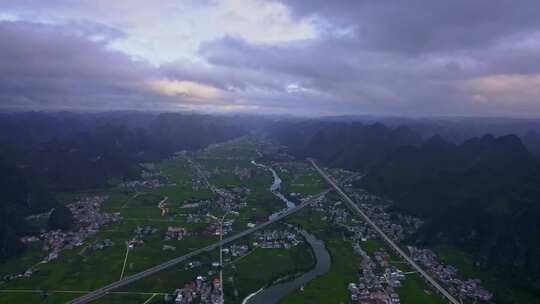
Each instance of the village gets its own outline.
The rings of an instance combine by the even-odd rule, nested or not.
[[[210,263],[211,269],[205,274],[200,274],[196,275],[196,279],[191,282],[186,283],[183,287],[175,290],[166,297],[166,301],[178,304],[204,303],[213,304],[222,304],[223,302],[221,282],[218,273],[226,264],[233,263],[257,249],[261,250],[268,249],[289,249],[298,245],[303,241],[301,237],[288,229],[274,229],[272,230],[264,230],[255,234],[253,237],[254,241],[250,244],[243,243],[233,244],[221,249],[224,256],[222,265],[217,261]],[[188,270],[193,270],[203,266],[202,262],[195,260],[189,262],[184,265],[183,269]]]
[[[358,282],[349,283],[348,288],[351,294],[351,300],[355,302],[363,304],[374,303],[378,303],[393,304],[400,303],[400,298],[395,289],[401,286],[404,279],[405,281],[405,274],[398,268],[389,265],[389,255],[384,249],[378,250],[375,254],[376,265],[373,260],[361,247],[358,243],[354,243],[353,248],[355,252],[361,259],[359,270],[360,275]]]
[[[139,188],[146,187],[144,188],[154,189],[166,186],[175,186],[176,184],[171,182],[166,178],[155,164],[151,163],[139,163],[139,166],[143,169],[141,173],[140,178],[136,180],[124,181],[119,184],[119,187],[124,188]]]
[[[222,237],[237,232],[240,227],[253,228],[260,223],[261,219],[242,218],[243,210],[248,207],[248,198],[253,190],[228,178],[232,176],[241,181],[247,181],[263,171],[257,165],[244,167],[233,166],[208,169],[197,162],[202,159],[189,153],[179,153],[173,158],[182,161],[192,173],[185,183],[192,192],[200,191],[206,194],[175,201],[164,195],[155,200],[155,205],[143,207],[160,209],[160,217],[152,220],[170,222],[164,225],[147,222],[129,228],[131,232],[128,239],[117,243],[109,238],[101,238],[88,242],[88,238],[95,236],[103,226],[122,221],[121,213],[107,213],[99,211],[107,196],[87,197],[67,205],[79,230],[73,231],[54,230],[22,238],[23,243],[40,242],[44,256],[43,260],[21,274],[11,275],[3,280],[30,276],[39,270],[39,265],[57,259],[62,251],[80,247],[79,255],[88,256],[94,252],[125,243],[127,261],[128,253],[143,246],[152,246],[156,250],[172,255],[181,248],[178,242],[193,236],[214,236]],[[350,266],[357,269],[358,277],[346,285],[352,302],[366,304],[372,303],[397,304],[402,302],[400,292],[405,280],[417,274],[412,272],[381,244],[376,250],[364,248],[367,242],[381,242],[378,234],[365,222],[354,216],[344,202],[331,193],[312,202],[309,206],[320,214],[320,220],[335,224],[360,261]],[[221,261],[205,262],[191,260],[180,268],[190,273],[192,280],[171,291],[165,298],[167,302],[188,304],[193,303],[223,304],[225,296],[221,279],[222,268],[258,250],[292,249],[305,241],[297,232],[298,226],[286,224],[287,228],[279,227],[261,230],[253,234],[249,240],[220,247]],[[423,221],[415,217],[387,211],[392,206],[391,202],[353,187],[353,181],[361,177],[359,173],[334,168],[332,172],[343,182],[345,189],[365,214],[394,242],[406,244],[408,238],[422,226]],[[435,253],[431,250],[408,246],[409,255],[458,298],[486,301],[492,299],[492,294],[483,288],[477,279],[461,279],[456,269],[439,262]],[[301,190],[312,174],[308,164],[292,161],[283,154],[284,162],[271,161],[260,167],[274,174],[274,184],[265,187],[288,207],[270,215],[268,219],[297,205],[290,206],[288,198],[295,199],[295,205],[313,197]],[[142,193],[141,188],[154,189],[176,185],[153,164],[140,164],[143,169],[140,179],[122,182],[119,187],[133,199]],[[282,187],[280,176],[287,180]],[[273,169],[279,172],[278,179]],[[286,197],[281,191],[287,191]],[[235,225],[239,221],[243,226]],[[133,188],[136,193],[132,197]],[[434,292],[426,289],[426,293]]]
[[[352,216],[342,201],[328,199],[313,206],[314,210],[321,212],[321,220],[332,222],[342,228],[345,236],[352,242],[353,249],[360,260],[358,281],[349,283],[350,299],[356,303],[384,303],[389,304],[402,303],[398,291],[406,277],[415,274],[398,268],[392,261],[392,257],[383,246],[371,253],[367,253],[363,248],[364,244],[369,241],[379,241],[379,236],[366,222],[358,220]],[[415,233],[424,224],[421,219],[408,215],[403,215],[396,212],[390,213],[386,211],[393,203],[363,191],[353,189],[350,184],[346,189],[361,209],[389,238],[398,243],[406,243],[408,237]],[[464,280],[459,278],[457,270],[451,266],[446,266],[437,261],[437,256],[433,251],[409,246],[408,248],[412,258],[419,263],[440,282],[448,287],[449,292],[460,298],[465,299],[488,301],[492,298],[492,294],[481,287],[481,282],[477,279]],[[349,172],[338,172],[343,180],[355,175]],[[395,256],[393,260],[399,260]]]
[[[74,231],[66,231],[58,230],[44,231],[38,235],[34,236],[26,236],[21,238],[21,241],[26,244],[41,241],[42,246],[41,248],[45,255],[41,261],[27,269],[23,274],[6,275],[3,279],[6,281],[21,277],[30,277],[34,273],[39,271],[38,265],[48,263],[58,258],[62,251],[71,249],[82,246],[87,239],[97,234],[102,226],[110,224],[120,222],[120,215],[117,213],[108,213],[100,212],[101,204],[109,197],[105,196],[95,196],[93,197],[86,197],[73,203],[66,205],[73,214],[73,219],[78,230]],[[87,246],[93,249],[101,249],[115,245],[110,240],[106,240],[102,243],[97,243]],[[80,253],[84,253],[87,248],[85,247]]]
[[[284,230],[264,230],[255,234],[255,236],[259,241],[253,245],[262,248],[283,248],[287,249],[296,246],[302,242],[299,238],[297,234]]]
[[[176,304],[188,304],[196,302],[208,304],[223,304],[223,302],[221,283],[219,277],[208,278],[208,277],[199,275],[193,282],[186,283],[183,288],[176,289],[172,294],[165,297],[165,301],[169,302],[173,302]]]
[[[481,287],[481,281],[478,279],[473,279],[463,280],[458,277],[458,272],[456,268],[450,265],[444,265],[438,261],[436,253],[429,249],[420,249],[413,246],[407,246],[410,256],[417,262],[423,266],[437,279],[448,287],[448,291],[461,298],[467,298],[477,300],[488,301],[492,299],[493,294]]]
[[[382,303],[400,303],[399,295],[395,292],[395,288],[401,286],[401,282],[407,274],[388,264],[389,256],[383,248],[374,253],[374,257],[383,272],[376,276],[371,258],[361,249],[362,243],[368,240],[378,238],[375,232],[365,221],[350,226],[344,225],[351,234],[355,251],[361,258],[361,271],[363,275],[358,283],[351,283],[350,287],[352,300],[357,300],[361,303],[372,303],[366,300],[376,300]],[[350,195],[355,198],[357,204],[366,215],[390,238],[397,243],[406,241],[407,237],[416,232],[424,222],[420,219],[407,215],[403,215],[395,212],[391,214],[385,211],[392,203],[373,195],[362,192],[358,193],[348,188]],[[441,283],[448,287],[448,291],[458,298],[475,300],[488,301],[492,298],[492,294],[481,287],[481,281],[477,279],[463,280],[459,278],[457,269],[448,265],[444,265],[437,260],[437,255],[430,249],[420,249],[413,246],[407,246],[411,258],[419,263]],[[329,212],[342,216],[337,216],[338,223],[342,223],[347,216],[335,206]],[[382,286],[386,286],[383,291]]]

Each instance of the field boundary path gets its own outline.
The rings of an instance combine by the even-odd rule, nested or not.
[[[123,278],[115,282],[90,292],[67,303],[76,304],[80,304],[87,303],[93,300],[100,298],[114,290],[169,268],[187,260],[203,253],[210,252],[217,249],[221,246],[232,242],[242,238],[259,230],[283,219],[299,211],[310,204],[319,200],[325,196],[332,189],[328,189],[316,195],[311,197],[296,207],[289,210],[253,228],[248,229],[244,231],[222,240],[205,247],[193,251],[185,255],[173,259],[138,273]]]

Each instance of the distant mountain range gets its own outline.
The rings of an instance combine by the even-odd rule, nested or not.
[[[48,227],[52,229],[59,228],[68,228],[70,224],[70,211],[57,203],[50,191],[73,191],[91,189],[107,186],[111,179],[129,180],[138,177],[140,170],[138,163],[160,160],[179,150],[202,148],[210,144],[224,141],[246,134],[249,130],[250,120],[199,115],[126,113],[84,114],[61,113],[57,114],[35,113],[21,113],[17,114],[3,114],[0,124],[0,203],[0,260],[19,254],[25,248],[18,238],[34,229],[23,220],[28,215],[54,210],[49,219]]]
[[[540,274],[540,266],[537,259],[540,255],[540,244],[537,238],[540,232],[540,167],[537,161],[526,149],[517,136],[509,135],[496,138],[487,135],[480,138],[473,138],[460,145],[450,144],[438,137],[433,137],[418,147],[404,146],[393,152],[373,167],[359,185],[368,190],[385,196],[394,200],[398,209],[423,216],[427,221],[419,235],[419,239],[430,242],[449,242],[477,249],[490,265],[516,268]]]
[[[15,165],[7,162],[5,155],[6,150],[2,149],[3,154],[0,158],[0,192],[0,260],[18,254],[24,250],[24,246],[19,240],[20,235],[32,231],[32,228],[24,221],[24,217],[33,214],[44,212],[59,206],[50,192],[40,183],[34,178],[28,177],[26,173]],[[69,222],[69,217],[65,219]]]
[[[227,140],[244,134],[248,131],[241,123],[232,118],[223,118],[204,115],[158,114],[125,113],[113,115],[106,113],[101,116],[96,114],[58,114],[25,113],[4,115],[5,120],[0,123],[0,140],[20,150],[24,156],[27,165],[47,183],[49,190],[75,190],[104,187],[111,178],[126,179],[134,178],[138,172],[138,163],[158,160],[169,156],[174,152],[185,149],[198,149],[213,143]]]
[[[531,282],[537,282],[540,275],[540,243],[537,238],[540,233],[540,166],[538,160],[515,135],[474,137],[459,144],[452,143],[438,135],[425,139],[407,127],[390,128],[377,123],[368,125],[359,123],[315,122],[299,123],[277,128],[270,134],[273,139],[289,147],[289,151],[299,158],[310,156],[318,159],[326,165],[365,171],[367,175],[357,185],[367,190],[393,200],[396,209],[402,212],[418,215],[426,219],[426,223],[416,236],[414,241],[435,244],[451,244],[476,253],[480,263],[488,266],[507,270],[509,275],[526,275]],[[532,283],[528,287],[537,288],[538,284]]]
[[[301,158],[314,157],[331,166],[355,169],[365,169],[383,159],[387,154],[404,145],[418,145],[422,143],[421,137],[407,127],[389,128],[379,123],[366,125],[358,122],[350,123],[309,121],[296,123],[286,123],[278,126],[271,130],[270,137],[280,143],[288,147],[290,152],[295,156]]]
[[[197,149],[263,129],[271,139],[288,147],[288,151],[298,158],[314,157],[328,166],[364,171],[368,174],[361,180],[359,186],[393,200],[396,209],[423,217],[427,222],[415,237],[415,242],[451,244],[478,254],[478,263],[507,270],[509,274],[524,274],[538,291],[540,272],[540,243],[537,239],[540,232],[540,167],[537,155],[540,151],[540,134],[533,131],[522,134],[523,141],[516,135],[495,136],[488,135],[457,141],[447,136],[427,136],[433,129],[418,133],[418,127],[388,126],[376,123],[288,119],[267,119],[244,117],[220,117],[205,115],[128,113],[84,114],[59,114],[24,113],[20,114],[1,114],[0,131],[0,260],[15,255],[25,249],[17,239],[30,230],[23,217],[56,208],[48,227],[69,228],[68,213],[58,205],[50,191],[81,190],[107,186],[111,179],[132,179],[139,173],[138,163],[158,160],[184,149]]]

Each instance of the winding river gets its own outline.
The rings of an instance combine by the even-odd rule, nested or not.
[[[315,266],[313,269],[290,281],[269,286],[268,288],[262,289],[246,298],[243,304],[272,304],[276,303],[284,297],[288,295],[302,287],[318,276],[324,274],[329,271],[331,263],[331,259],[323,241],[317,239],[312,235],[301,229],[300,232],[312,248],[317,261]]]
[[[261,289],[245,298],[242,304],[271,304],[276,303],[281,299],[302,287],[318,276],[323,274],[329,271],[331,263],[331,259],[323,241],[316,239],[316,237],[304,230],[299,230],[300,234],[302,235],[313,250],[316,260],[316,264],[314,268],[292,280],[272,285],[265,289]],[[288,199],[279,191],[281,187],[282,180],[278,175],[275,170],[267,166],[252,161],[253,164],[272,172],[274,180],[269,190],[286,204],[286,208],[270,216],[270,218],[278,214],[296,206],[296,204]]]
[[[273,182],[269,189],[273,194],[286,204],[286,208],[275,213],[270,216],[270,219],[275,216],[279,215],[279,214],[288,210],[296,207],[296,204],[287,198],[280,192],[281,188],[282,180],[274,169],[268,166],[261,164],[258,163],[252,160],[251,163],[256,166],[260,167],[271,172],[273,176]]]

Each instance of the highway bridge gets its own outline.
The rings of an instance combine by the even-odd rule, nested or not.
[[[431,285],[447,299],[451,304],[462,304],[439,284],[413,260],[393,241],[365,214],[335,182],[317,165],[313,159],[308,159],[319,173],[337,192],[345,201],[349,206],[354,211],[375,230],[380,237],[417,272]]]
[[[90,292],[69,302],[72,304],[79,304],[86,303],[99,298],[105,295],[111,291],[129,284],[169,268],[192,258],[200,254],[218,249],[223,245],[233,242],[287,217],[299,211],[310,204],[325,196],[332,189],[328,189],[308,199],[296,207],[289,210],[263,223],[227,238],[202,248],[198,249],[187,254],[173,259],[143,271],[133,275],[125,277],[120,280]]]

